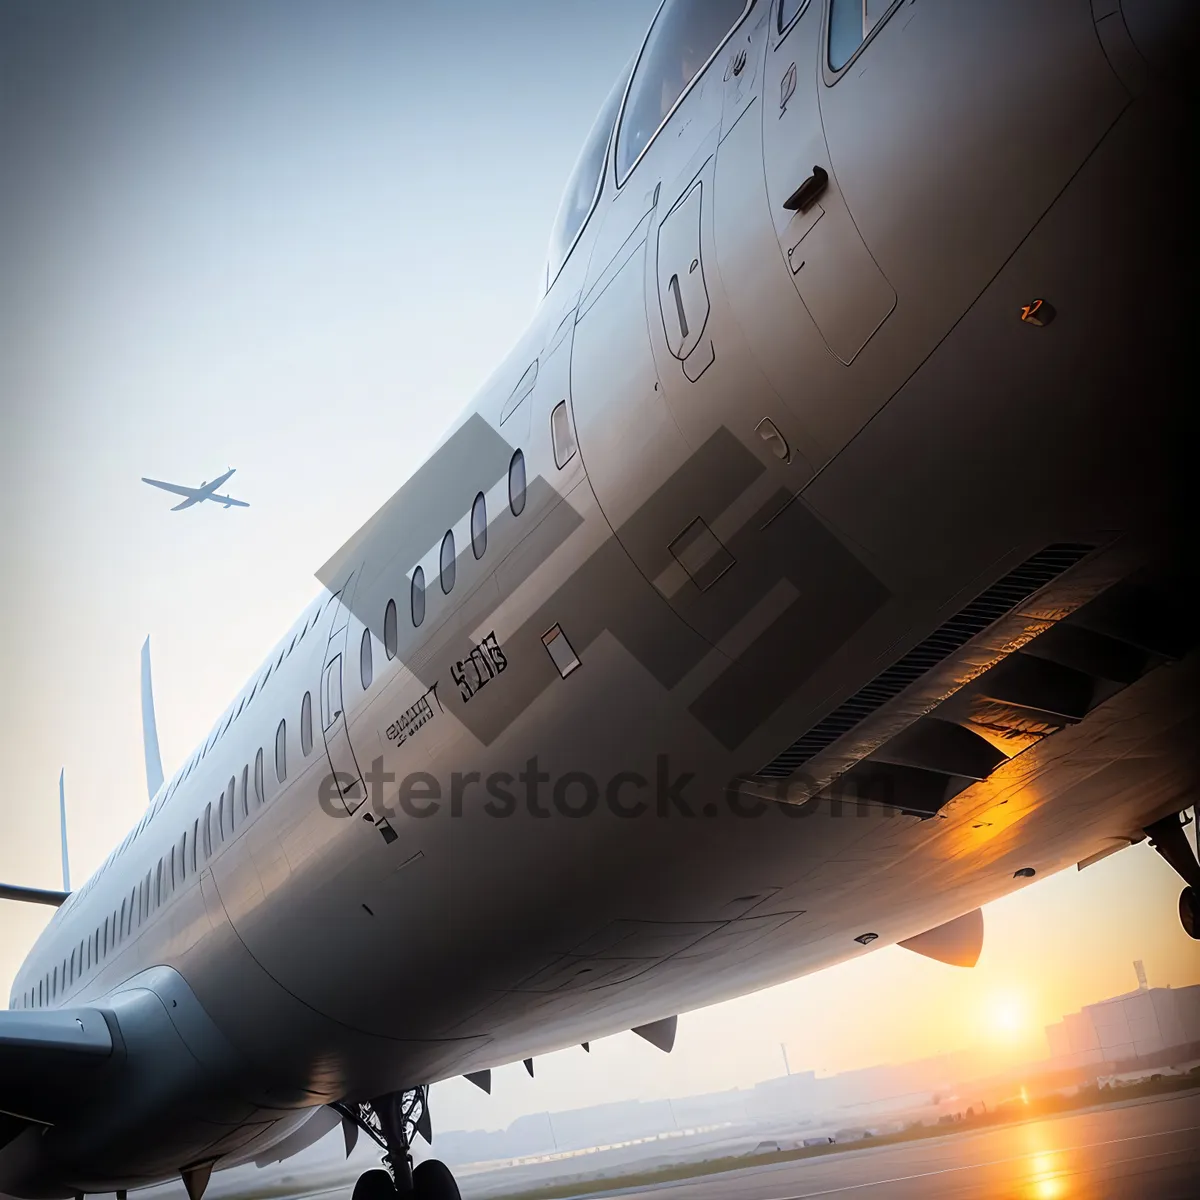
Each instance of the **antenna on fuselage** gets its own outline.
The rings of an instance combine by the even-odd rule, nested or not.
[[[153,799],[163,782],[163,773],[156,724],[152,687],[149,635],[146,637],[141,650],[141,700],[145,767],[149,799]]]
[[[60,814],[61,861],[62,873],[62,889],[64,893],[69,893],[71,889],[69,874],[69,860],[65,800],[64,769],[60,769],[59,786]]]

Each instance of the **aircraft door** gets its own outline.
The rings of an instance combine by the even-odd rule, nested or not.
[[[328,761],[342,801],[348,813],[354,813],[366,797],[365,785],[350,741],[343,697],[342,677],[350,609],[346,602],[358,578],[351,576],[332,605],[333,613],[319,690],[321,724]]]
[[[850,365],[895,308],[896,294],[864,243],[847,208],[826,144],[814,90],[813,68],[817,61],[821,29],[821,0],[804,5],[778,0],[772,30],[774,45],[767,59],[762,110],[763,155],[768,203],[780,249],[793,286],[830,352],[844,365]],[[779,28],[799,8],[792,27]]]
[[[816,84],[823,0],[770,0],[756,5],[728,49],[726,71],[721,79],[722,113],[711,200],[714,270],[756,368],[765,378],[788,420],[766,412],[780,429],[790,424],[789,441],[808,471],[816,471],[862,428],[896,387],[895,349],[883,344],[891,338],[897,295],[860,238],[843,200],[822,131]]]

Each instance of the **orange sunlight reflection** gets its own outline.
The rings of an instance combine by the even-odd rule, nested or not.
[[[1033,1200],[1058,1200],[1067,1196],[1067,1190],[1063,1159],[1048,1146],[1044,1127],[1039,1123],[1024,1127],[1024,1139],[1029,1159],[1028,1189],[1025,1194]]]

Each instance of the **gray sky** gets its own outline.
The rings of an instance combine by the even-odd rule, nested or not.
[[[318,588],[313,572],[411,473],[522,330],[537,301],[546,243],[562,186],[596,111],[650,20],[655,0],[512,0],[511,4],[410,2],[7,0],[0,7],[0,457],[2,620],[9,639],[0,698],[0,740],[8,783],[0,797],[0,880],[54,886],[59,876],[55,777],[66,766],[74,882],[81,883],[145,809],[138,692],[138,647],[152,635],[160,740],[170,776]],[[523,1112],[748,1084],[781,1072],[779,1042],[787,1042],[793,1068],[831,1071],[921,1056],[1003,1034],[1027,1046],[1064,1011],[1133,986],[1130,959],[1144,957],[1153,983],[1200,981],[1200,956],[1175,925],[1175,878],[1144,845],[1079,874],[1064,874],[992,907],[981,966],[963,973],[891,948],[827,973],[685,1018],[670,1059],[630,1035],[542,1060],[532,1083],[519,1065],[498,1075],[491,1099],[459,1080],[442,1086],[434,1103],[440,1127],[498,1127]],[[169,513],[171,498],[140,483],[141,475],[195,483],[236,465],[229,489],[253,507]],[[8,904],[0,914],[0,988],[4,991],[49,912]]]

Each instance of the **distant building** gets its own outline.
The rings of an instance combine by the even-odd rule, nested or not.
[[[1055,1068],[1070,1068],[1161,1058],[1175,1048],[1195,1055],[1200,1038],[1200,985],[1178,988],[1151,988],[1146,984],[1144,971],[1138,971],[1139,988],[1135,991],[1090,1005],[1045,1029]]]

